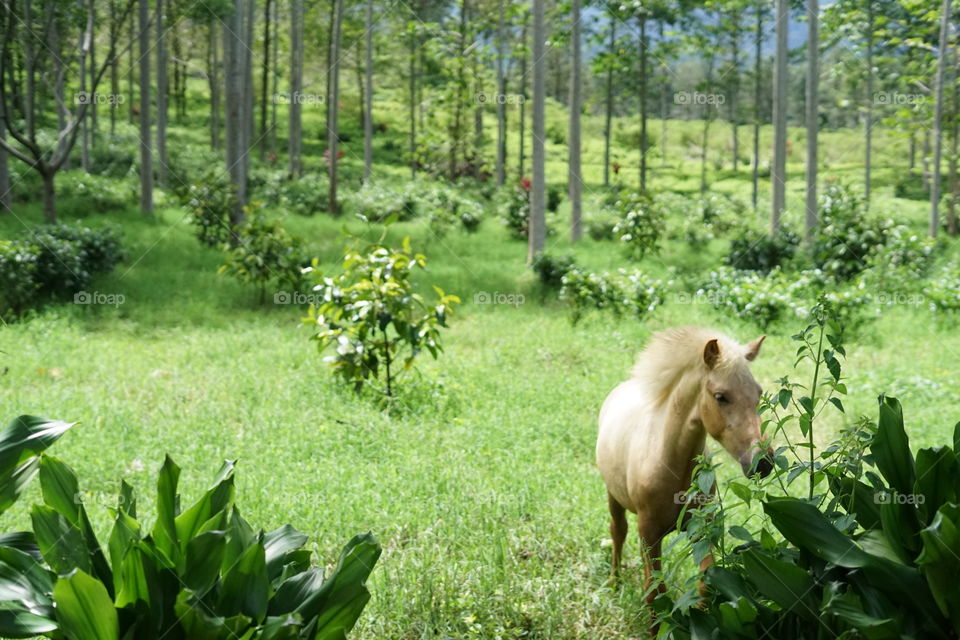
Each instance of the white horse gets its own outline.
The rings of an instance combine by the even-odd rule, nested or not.
[[[760,443],[760,421],[757,408],[762,391],[749,369],[749,362],[756,359],[765,335],[744,346],[717,331],[696,327],[682,327],[655,334],[632,368],[632,377],[615,388],[606,399],[600,411],[596,454],[598,467],[606,485],[611,516],[610,529],[613,542],[612,570],[617,575],[627,531],[626,509],[636,514],[644,562],[645,581],[649,587],[653,570],[660,568],[661,539],[674,529],[684,502],[678,498],[689,490],[695,457],[703,452],[707,433],[715,439],[739,462],[745,474],[766,476],[772,469],[772,451]],[[710,556],[701,563],[702,570],[713,561]],[[657,592],[650,591],[648,598],[652,600]]]

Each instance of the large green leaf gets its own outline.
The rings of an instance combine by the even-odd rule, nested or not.
[[[17,499],[24,486],[31,480],[37,470],[38,456],[65,432],[76,424],[57,421],[27,415],[23,415],[12,421],[0,434],[0,514],[7,510]]]
[[[152,535],[156,548],[168,562],[170,566],[176,566],[180,558],[180,552],[175,521],[179,511],[177,488],[180,473],[180,469],[170,457],[166,456],[157,479],[157,518]]]
[[[854,515],[857,522],[860,526],[867,530],[876,528],[880,526],[880,512],[876,497],[878,491],[863,482],[851,477],[845,477],[838,479],[833,479],[830,483],[831,490],[844,510]]]
[[[792,563],[779,560],[764,552],[752,548],[742,553],[745,568],[749,577],[762,595],[778,604],[785,611],[793,612],[813,622],[817,617],[817,605],[820,600],[819,593],[815,591],[816,584],[811,576],[802,568]]]
[[[293,612],[306,603],[323,586],[324,580],[323,572],[318,568],[312,567],[287,579],[278,587],[274,596],[270,601],[269,612],[271,616],[285,615]]]
[[[227,460],[223,464],[211,488],[193,505],[178,516],[175,520],[176,535],[184,552],[189,541],[201,531],[206,523],[219,514],[229,511],[232,505],[234,490],[234,476],[235,460]]]
[[[32,556],[19,550],[8,547],[0,547],[0,602],[16,602],[36,614],[50,618],[54,615],[50,593],[53,587],[55,577]]]
[[[251,618],[258,623],[266,617],[268,608],[270,585],[267,575],[264,546],[258,541],[248,547],[225,573],[223,577],[217,609],[218,613],[225,616],[244,615]]]
[[[863,636],[869,640],[895,640],[901,638],[899,626],[893,617],[879,618],[872,616],[866,612],[860,598],[850,590],[843,592],[838,591],[836,582],[828,587],[826,602],[823,607],[825,613],[833,614],[846,623],[860,631]]]
[[[112,601],[103,584],[85,572],[78,570],[68,576],[58,580],[53,590],[53,595],[57,608],[57,617],[64,634],[71,640],[118,640],[119,631],[117,615]]]
[[[18,602],[0,602],[0,637],[9,638],[31,638],[55,631],[58,627],[56,621],[49,617],[32,612]]]
[[[879,407],[878,431],[870,447],[876,466],[892,488],[906,495],[913,491],[915,480],[914,460],[909,447],[909,441],[904,428],[902,408],[898,400],[890,397],[881,397]]]
[[[155,575],[150,564],[152,558],[144,553],[141,542],[132,545],[123,555],[119,565],[114,565],[117,583],[115,603],[117,608],[136,607],[140,602],[144,605],[149,605],[155,600],[151,588],[151,584]]]
[[[113,579],[112,572],[90,522],[83,504],[76,475],[68,466],[58,459],[45,455],[41,457],[39,474],[44,502],[63,516],[82,533],[90,558],[93,573],[107,588],[109,593],[113,594]]]
[[[942,505],[948,502],[957,502],[960,485],[960,464],[953,450],[948,447],[921,448],[916,455],[916,471],[917,477],[914,492],[917,496],[923,496],[923,500],[917,500],[920,512],[923,516],[924,524],[929,524]]]
[[[264,535],[264,544],[268,575],[271,583],[281,575],[289,553],[299,549],[306,543],[308,537],[289,525],[285,525]]]
[[[917,562],[926,578],[940,611],[949,619],[955,631],[960,635],[960,590],[956,584],[960,574],[960,506],[951,503],[942,506],[933,518],[933,522],[920,533],[924,545]]]
[[[185,570],[181,577],[185,585],[202,597],[215,583],[219,575],[226,541],[226,535],[224,531],[207,531],[190,540],[187,544],[185,558]]]
[[[43,505],[35,505],[31,512],[34,531],[41,554],[49,566],[60,575],[65,575],[78,568],[88,573],[91,569],[90,557],[81,531],[60,514],[51,508]]]

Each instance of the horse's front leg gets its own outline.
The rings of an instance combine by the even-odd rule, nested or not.
[[[652,604],[657,595],[666,592],[665,586],[661,580],[657,583],[656,588],[652,588],[655,577],[654,572],[659,573],[661,569],[661,556],[662,550],[661,541],[664,534],[662,528],[641,513],[638,513],[638,528],[644,567],[644,584],[647,595],[646,600],[648,604]]]

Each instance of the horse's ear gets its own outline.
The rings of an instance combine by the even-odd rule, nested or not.
[[[753,361],[757,356],[759,352],[761,346],[767,335],[761,335],[761,336],[747,345],[747,351],[745,356],[748,361]]]
[[[705,345],[703,355],[704,361],[708,369],[713,369],[719,361],[720,355],[718,340],[715,338],[708,341]]]

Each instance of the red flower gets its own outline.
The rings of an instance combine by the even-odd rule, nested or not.
[[[526,191],[530,191],[532,186],[530,178],[525,177],[520,180],[518,185],[522,190]]]
[[[612,168],[614,173],[618,175],[620,170],[621,166],[618,162],[613,162],[611,165]]]

